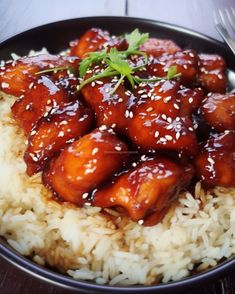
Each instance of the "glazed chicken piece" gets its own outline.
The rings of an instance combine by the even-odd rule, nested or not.
[[[105,125],[113,128],[119,132],[126,132],[128,121],[128,110],[130,101],[133,96],[130,91],[126,91],[125,87],[121,84],[112,96],[109,92],[113,89],[117,82],[117,79],[110,77],[112,78],[103,78],[98,81],[94,82],[83,87],[81,91],[85,100],[89,106],[93,108],[96,114],[97,121],[97,125],[100,126]]]
[[[28,139],[28,146],[25,153],[24,158],[27,165],[27,172],[29,176],[43,169],[47,163],[49,159],[55,156],[64,148],[66,144],[73,142],[76,139],[88,132],[91,128],[93,120],[93,110],[86,108],[78,101],[73,101],[68,103],[63,103],[51,110],[47,116],[41,118],[37,123],[31,132]]]
[[[111,37],[109,33],[106,31],[97,28],[93,28],[84,33],[79,40],[78,39],[70,43],[70,54],[82,58],[86,57],[86,53],[98,51],[106,48],[110,48],[115,47],[119,50],[124,50],[128,47],[126,41],[121,39],[117,37]]]
[[[172,202],[177,197],[179,192],[189,184],[193,174],[192,166],[185,168],[171,160],[164,157],[157,158],[152,158],[138,164],[137,167],[133,168],[114,179],[114,182],[103,188],[95,192],[92,205],[98,206],[103,208],[110,207],[122,207],[134,221],[142,220],[143,218],[149,225],[148,219],[153,214],[156,221],[160,221],[165,214],[166,210]]]
[[[131,118],[128,125],[128,136],[133,142],[143,150],[154,149],[166,149],[175,150],[181,152],[181,151],[188,155],[194,155],[197,151],[197,139],[190,119],[186,117],[181,117],[180,107],[176,99],[179,86],[177,82],[168,80],[159,82],[154,85],[150,85],[143,87],[139,87],[136,91],[136,96],[139,98],[136,104],[132,106],[130,113]]]
[[[30,131],[39,119],[54,107],[62,102],[66,102],[66,93],[52,82],[49,78],[45,76],[41,76],[36,82],[32,84],[32,87],[27,91],[23,97],[18,99],[13,105],[11,109],[12,110],[12,114],[15,119],[18,123],[20,127],[24,129],[26,133],[29,133]]]
[[[80,80],[76,77],[72,75],[70,76],[71,75],[68,76],[60,77],[56,80],[55,81],[56,86],[57,86],[60,88],[64,89],[67,94],[67,97],[68,101],[76,100],[80,99],[81,101],[82,97],[81,93],[82,92],[78,91],[79,81]]]
[[[38,75],[35,74],[42,70],[55,67],[67,66],[74,69],[78,69],[79,58],[70,56],[69,57],[65,57],[54,55],[45,54],[37,56],[20,58],[16,61],[13,61],[0,68],[0,90],[8,94],[13,95],[18,97],[25,93],[30,87],[34,81],[38,79]]]
[[[186,51],[181,51],[177,52],[174,54],[165,54],[160,57],[161,58],[155,59],[150,59],[150,63],[146,67],[146,71],[149,76],[165,77],[169,68],[172,66],[177,66],[177,73],[181,73],[180,82],[184,85],[190,85],[196,81],[197,75],[199,73],[198,64],[198,55],[192,50],[184,50]]]
[[[204,118],[210,126],[217,130],[218,132],[222,132],[226,130],[235,130],[235,94],[218,94],[215,93],[208,95],[205,100],[204,99],[201,108],[201,112]]]
[[[200,72],[198,80],[202,87],[209,92],[225,93],[227,84],[228,83],[227,78],[225,74],[226,69],[226,65],[224,60],[221,56],[217,55],[207,54],[201,54],[199,55],[200,65]]]
[[[140,46],[140,51],[146,52],[148,54],[146,55],[151,55],[157,58],[165,53],[172,54],[177,53],[175,52],[181,51],[181,49],[176,43],[171,40],[154,38],[149,38],[145,43]]]
[[[203,144],[202,144],[200,152],[197,156],[195,160],[195,165],[197,174],[200,179],[208,186],[216,186],[231,187],[235,187],[235,131],[226,131],[222,134],[213,135]]]
[[[178,92],[177,102],[179,103],[180,107],[181,116],[187,116],[191,117],[191,116],[200,106],[204,96],[204,93],[202,89],[200,88],[196,88],[192,89],[184,87],[185,86],[180,86],[180,90]]]
[[[46,185],[50,187],[64,200],[80,205],[85,204],[88,193],[95,189],[110,178],[123,164],[127,158],[127,148],[125,144],[117,138],[112,129],[107,129],[101,128],[95,130],[69,145],[64,151],[62,151],[58,158],[53,161],[48,171],[43,173],[43,180]]]

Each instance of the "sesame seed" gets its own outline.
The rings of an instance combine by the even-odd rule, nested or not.
[[[169,117],[167,118],[167,122],[172,123],[172,119],[173,118]]]
[[[170,101],[172,97],[170,96],[168,96],[163,99],[163,100],[165,103]]]
[[[83,193],[82,198],[85,199],[88,197],[89,193]]]
[[[180,137],[180,132],[177,132],[176,135],[176,139],[177,141]]]
[[[190,104],[193,102],[193,98],[191,96],[188,101]]]
[[[170,124],[165,128],[168,130],[172,129],[174,127],[172,126],[174,125]]]
[[[165,143],[167,140],[163,137],[162,136],[159,140],[161,141],[159,142]]]
[[[179,106],[175,103],[173,105],[175,109],[179,110]]]
[[[124,99],[120,98],[119,97],[118,102],[123,102],[123,100]]]
[[[95,82],[93,81],[91,84],[92,88],[93,87],[95,86]]]
[[[189,127],[188,129],[189,131],[193,131],[195,130],[191,127]]]
[[[142,219],[138,221],[138,224],[141,225],[144,223],[144,219],[143,221]]]
[[[169,135],[165,135],[165,138],[169,141],[173,140],[173,137]]]
[[[69,123],[65,120],[64,120],[60,122],[60,125],[65,125]]]
[[[146,155],[142,155],[141,158],[142,161],[146,161],[147,159]]]
[[[143,98],[147,98],[148,97],[147,94],[144,94],[139,97]]]
[[[145,90],[140,90],[136,93],[141,94],[145,92]]]
[[[129,117],[132,118],[134,117],[132,116],[134,116],[132,111],[129,111]]]
[[[134,167],[138,166],[137,165],[137,163],[133,162],[132,165]]]
[[[32,81],[29,85],[29,89],[31,89],[33,87],[34,83]]]
[[[158,91],[159,93],[163,92],[163,89],[161,87]]]
[[[125,112],[125,117],[128,118],[129,116],[129,111],[127,109]]]
[[[64,132],[62,131],[60,131],[58,135],[58,137],[63,137],[64,136]]]
[[[209,156],[208,161],[212,164],[214,164],[216,162],[210,157]]]
[[[223,79],[223,75],[222,74],[218,74],[218,78],[221,79]]]
[[[161,115],[164,120],[167,120],[167,116],[164,114]]]
[[[103,85],[103,82],[98,80],[96,80],[96,84]]]
[[[4,88],[9,88],[9,84],[5,82],[3,82],[2,81],[1,86],[4,90]]]
[[[94,155],[98,152],[99,149],[97,147],[93,148],[93,149],[91,154]]]
[[[194,55],[191,51],[189,54],[190,57],[194,57]]]
[[[175,121],[176,119],[176,122],[178,122],[180,121],[180,117],[176,117]]]
[[[102,131],[107,129],[107,126],[105,125],[103,125],[99,127],[99,130]]]
[[[153,107],[150,107],[146,109],[147,112],[151,112],[153,109]]]
[[[119,146],[115,146],[115,150],[120,151],[123,149]]]
[[[154,136],[156,139],[159,135],[159,131],[155,131]]]
[[[187,69],[188,67],[185,63],[183,66],[184,69]]]

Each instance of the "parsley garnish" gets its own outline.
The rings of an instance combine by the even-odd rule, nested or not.
[[[119,51],[115,48],[111,48],[109,52],[106,47],[106,49],[100,51],[92,52],[87,53],[85,58],[82,59],[79,66],[79,76],[82,80],[78,88],[79,91],[86,85],[96,80],[107,77],[115,76],[119,76],[119,79],[114,87],[110,92],[110,95],[114,94],[122,82],[126,79],[129,81],[132,87],[136,84],[143,82],[154,82],[178,77],[182,74],[177,73],[177,66],[172,66],[168,69],[166,77],[159,77],[147,79],[143,79],[135,75],[134,75],[136,71],[145,67],[148,62],[148,58],[145,52],[139,51],[140,45],[144,43],[149,37],[148,33],[141,34],[137,28],[129,34],[125,35],[125,39],[127,40],[128,44],[127,50]],[[134,55],[139,55],[143,57],[143,64],[136,67],[132,67],[127,61],[127,57]],[[89,78],[85,79],[84,78],[88,70],[95,64],[102,65],[103,68],[99,73],[94,75]],[[65,67],[56,67],[51,69],[47,69],[35,74],[47,73],[48,72],[69,69]]]

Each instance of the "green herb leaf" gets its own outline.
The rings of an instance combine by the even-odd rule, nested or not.
[[[127,51],[134,51],[138,49],[140,45],[144,43],[149,37],[149,34],[147,33],[141,34],[138,29],[133,30],[135,31],[130,32],[132,33],[126,35],[125,37],[129,45]]]
[[[109,53],[107,61],[109,65],[109,66],[118,71],[121,75],[125,76],[131,74],[133,71],[129,64],[124,60],[121,57],[121,56],[116,48],[112,48]]]
[[[177,74],[177,65],[172,65],[174,66],[170,66],[167,72],[167,78],[168,80],[174,78]]]
[[[83,58],[81,62],[80,61],[79,70],[79,75],[81,78],[84,77],[88,69],[91,65],[100,61],[101,60],[105,59],[105,58],[107,54],[106,50],[102,50],[104,51],[90,52],[87,55],[87,57]]]

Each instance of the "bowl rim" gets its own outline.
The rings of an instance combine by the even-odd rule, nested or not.
[[[204,282],[215,278],[221,276],[226,272],[235,267],[235,256],[233,256],[211,268],[205,271],[184,278],[177,281],[168,282],[163,284],[148,285],[112,286],[107,284],[103,285],[97,284],[96,283],[82,280],[77,280],[67,275],[61,274],[41,266],[17,252],[4,241],[4,237],[0,237],[0,256],[1,256],[17,267],[35,277],[55,285],[58,286],[68,288],[71,290],[82,290],[88,292],[90,291],[116,293],[122,292],[129,293],[133,292],[138,293],[144,292],[165,293],[170,290],[177,290],[188,287],[200,282]],[[53,22],[49,22],[45,24],[33,27],[24,31],[11,35],[1,40],[0,45],[0,49],[16,38],[20,38],[28,33],[45,29],[52,25],[62,25],[68,22],[96,21],[125,21],[130,22],[135,21],[144,24],[151,24],[158,27],[162,27],[170,30],[184,33],[213,43],[221,47],[225,50],[229,50],[226,44],[199,32],[178,25],[146,18],[123,16],[88,16],[61,20]]]

